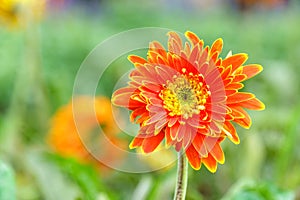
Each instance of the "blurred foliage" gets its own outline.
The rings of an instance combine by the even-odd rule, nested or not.
[[[11,168],[7,165],[4,163],[0,161],[0,199],[7,200],[12,200],[16,199],[15,192],[15,185],[14,174]]]
[[[97,171],[91,166],[78,163],[76,160],[62,157],[57,155],[53,155],[49,154],[47,156],[51,162],[55,163],[63,173],[70,177],[81,189],[84,196],[83,195],[82,199],[89,199],[91,200],[96,199],[99,194],[100,191],[105,191],[111,193],[109,194],[114,194],[111,192],[109,192],[108,188],[106,188],[98,177]],[[108,198],[111,199],[113,198]]]
[[[300,75],[300,65],[298,59],[300,52],[300,7],[295,3],[286,8],[269,11],[254,11],[241,13],[230,9],[229,5],[212,9],[189,7],[182,8],[178,3],[158,4],[151,1],[143,1],[139,3],[132,1],[115,1],[98,2],[99,8],[86,6],[76,7],[64,7],[60,10],[48,10],[48,17],[42,21],[39,28],[43,85],[51,114],[44,123],[47,128],[52,115],[63,105],[70,101],[76,74],[83,60],[97,44],[114,34],[133,28],[150,26],[167,28],[182,32],[190,30],[200,35],[208,45],[218,37],[222,37],[225,44],[222,57],[229,51],[249,53],[249,63],[258,63],[264,65],[264,71],[254,79],[247,81],[245,90],[252,91],[266,104],[266,111],[253,114],[253,127],[249,130],[238,129],[242,144],[236,146],[227,141],[223,145],[226,158],[225,164],[220,166],[215,174],[209,173],[204,167],[199,171],[189,170],[189,179],[187,199],[219,199],[224,196],[230,199],[293,199],[293,194],[299,190],[300,180],[300,150],[297,144],[300,139],[300,106],[299,102],[300,79],[296,76]],[[18,199],[170,199],[172,195],[176,169],[172,168],[165,171],[146,174],[145,175],[114,172],[106,177],[89,165],[81,164],[75,160],[50,153],[45,141],[47,131],[35,133],[30,127],[34,127],[35,119],[28,117],[22,124],[19,137],[35,137],[20,141],[18,146],[13,147],[17,153],[16,158],[12,158],[9,152],[1,152],[1,157],[8,157],[15,172]],[[22,30],[14,31],[0,27],[0,128],[5,125],[18,72],[24,63],[26,47]],[[125,70],[133,66],[123,56],[110,65],[99,85],[97,93],[110,97],[114,84]],[[0,199],[10,199],[2,196],[14,191],[14,184],[12,170],[3,169],[0,164]],[[242,178],[253,180],[254,183],[237,185]],[[7,133],[2,130],[0,143],[2,147],[2,139]],[[143,51],[138,53],[142,56],[146,56]],[[2,189],[9,186],[10,190]]]
[[[265,182],[261,183],[256,183],[253,181],[245,180],[241,180],[235,184],[224,198],[221,199],[226,200],[237,200],[241,199],[248,200],[269,200],[273,199],[280,200],[292,200],[296,198],[292,192],[283,191],[277,188],[274,184]]]

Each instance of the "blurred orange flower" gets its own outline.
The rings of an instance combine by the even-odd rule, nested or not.
[[[120,151],[116,152],[110,143],[105,141],[104,137],[108,138],[111,143],[121,148],[127,145],[127,142],[118,138],[118,134],[120,131],[113,118],[111,106],[109,99],[102,97],[96,97],[96,98],[85,96],[75,97],[68,105],[61,107],[54,116],[51,125],[50,131],[47,139],[49,144],[54,150],[56,152],[64,156],[75,158],[81,162],[86,163],[93,163],[102,166],[98,160],[87,150],[89,144],[95,145],[101,148],[100,150],[107,152],[106,156],[100,160],[102,161],[109,160],[117,160],[121,159],[123,155]],[[72,109],[74,105],[76,105],[76,109]],[[99,127],[100,124],[101,130]],[[88,109],[93,108],[95,109]]]
[[[158,42],[151,42],[146,59],[133,55],[129,56],[129,60],[135,65],[135,69],[130,73],[130,81],[127,87],[116,90],[112,97],[112,101],[115,105],[127,108],[132,111],[130,119],[141,126],[139,132],[130,145],[130,148],[141,147],[144,153],[153,152],[164,139],[167,147],[174,146],[177,151],[184,150],[191,166],[196,170],[200,169],[202,163],[212,172],[216,171],[218,163],[224,163],[225,158],[220,144],[226,136],[234,143],[239,143],[239,138],[232,123],[234,122],[245,128],[250,128],[251,120],[245,109],[264,110],[264,104],[256,98],[254,94],[238,91],[245,86],[241,83],[262,71],[262,66],[255,64],[243,65],[248,58],[246,54],[229,55],[223,60],[219,58],[223,45],[222,39],[216,40],[211,47],[204,46],[204,42],[191,32],[186,32],[185,36],[190,41],[183,44],[181,39],[177,33],[169,32],[168,51]]]

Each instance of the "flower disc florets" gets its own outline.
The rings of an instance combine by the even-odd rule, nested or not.
[[[199,114],[201,110],[205,110],[205,104],[207,99],[210,95],[210,91],[209,91],[207,86],[204,82],[202,75],[194,75],[191,73],[186,75],[182,75],[178,77],[175,74],[172,81],[167,81],[167,84],[163,86],[164,88],[159,95],[162,100],[164,104],[164,108],[169,111],[169,116],[182,115],[185,120],[191,117],[195,114]]]

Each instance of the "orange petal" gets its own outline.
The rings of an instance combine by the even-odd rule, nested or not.
[[[172,139],[172,140],[176,140],[178,135],[178,132],[180,125],[178,122],[170,128],[170,135]]]
[[[137,64],[138,64],[142,65],[148,61],[143,58],[135,55],[130,55],[129,57],[128,55],[128,60],[132,62],[132,63],[136,65]]]
[[[189,61],[190,63],[194,63],[199,59],[199,55],[201,50],[200,49],[199,44],[196,44],[191,50],[190,56],[189,57]]]
[[[134,110],[133,111],[130,116],[130,121],[133,122],[134,122],[137,117],[140,116],[146,112],[148,113],[148,111],[144,108],[146,107],[141,107],[139,108],[138,108]]]
[[[149,46],[149,51],[153,51],[158,53],[159,54],[163,57],[166,57],[167,53],[165,50],[165,49],[159,42],[155,41],[154,41],[150,43]]]
[[[239,92],[233,95],[229,96],[228,96],[227,100],[227,104],[233,104],[246,101],[248,102],[248,100],[255,98],[254,94],[250,93],[243,92]]]
[[[193,169],[198,170],[201,168],[201,160],[200,156],[193,146],[194,145],[190,145],[188,149],[186,151],[186,155],[188,160],[190,164]]]
[[[222,38],[220,38],[215,41],[214,42],[212,46],[210,52],[212,56],[215,52],[221,53],[220,52],[222,51],[223,46],[223,42]]]
[[[226,79],[230,74],[231,76],[232,71],[232,67],[230,64],[228,67],[224,68],[223,72],[222,70],[222,75],[221,75],[223,79]]]
[[[186,130],[184,134],[183,141],[183,148],[186,149],[192,142],[192,140],[195,135],[197,130],[191,127],[186,125],[187,129],[186,127]]]
[[[149,50],[147,54],[147,58],[150,64],[151,63],[157,63],[157,58],[160,54],[157,52],[153,50]]]
[[[175,117],[171,117],[173,118],[169,118],[168,127],[171,127],[175,125],[175,123],[179,120]]]
[[[242,118],[238,119],[234,119],[233,121],[240,125],[241,126],[246,129],[249,129],[250,128],[252,123],[251,118]]]
[[[235,118],[233,121],[237,123],[244,128],[249,129],[252,123],[252,121],[250,117],[246,111],[243,109],[242,108],[238,109],[239,112],[243,115],[245,116],[242,118]]]
[[[153,134],[157,134],[158,133],[167,125],[168,121],[166,118],[162,118],[162,119],[158,121],[155,125],[155,133]]]
[[[192,32],[188,31],[184,33],[186,34],[185,35],[188,40],[194,45],[199,44],[200,46],[201,47],[202,47],[204,43],[203,44],[203,40],[200,40],[197,35]]]
[[[168,60],[165,58],[159,55],[159,57],[158,55],[156,59],[158,64],[160,65],[167,66],[168,64]]]
[[[178,133],[176,138],[178,142],[179,141],[182,141],[183,137],[184,138],[187,128],[187,126],[185,125],[180,125],[178,129]]]
[[[149,121],[148,119],[145,123],[145,125],[148,125],[156,122],[160,120],[165,119],[166,115],[167,114],[163,112],[160,112],[152,114],[149,116]]]
[[[228,87],[230,83],[231,85],[232,79],[233,78],[226,78],[228,79],[223,79],[223,83],[225,87],[227,90],[228,89],[230,88],[226,88],[227,86]]]
[[[223,60],[222,64],[225,68],[226,67],[230,65],[232,65],[232,70],[233,72],[239,67],[243,64],[245,63],[245,62],[248,58],[247,54],[242,53],[240,54],[236,54],[227,58]]]
[[[231,90],[226,90],[226,92],[225,90],[226,96],[230,96],[236,94],[237,93],[237,89],[229,89]]]
[[[151,83],[145,82],[141,83],[143,84],[141,88],[140,86],[140,89],[145,91],[146,90],[156,93],[158,93],[162,90],[162,86],[158,84]]]
[[[182,148],[182,141],[178,142],[175,144],[175,149],[178,153]]]
[[[204,144],[204,138],[202,137],[206,137],[198,133],[199,134],[196,134],[194,138],[191,146],[194,146],[195,149],[201,157],[207,157],[208,153],[208,152]]]
[[[233,112],[229,113],[235,118],[244,118],[245,117],[244,113],[246,113],[247,116],[248,114],[240,107],[231,107],[231,111]]]
[[[241,82],[247,79],[247,76],[243,74],[237,74],[239,75],[235,75],[232,81],[233,82]]]
[[[246,75],[248,80],[250,78],[251,78],[259,73],[263,70],[263,67],[261,65],[255,64],[249,64],[251,65],[246,65],[242,67],[242,73]]]
[[[121,88],[117,90],[116,90],[112,96],[112,100],[111,100],[114,105],[124,107],[129,107],[129,103],[132,95],[136,93],[135,92],[137,89],[129,87],[123,87],[125,88]]]
[[[216,52],[215,53],[211,55],[211,58],[214,63],[217,61],[219,54],[220,53]],[[216,64],[216,66],[217,66],[217,65]]]
[[[221,66],[222,60],[220,57],[215,63],[215,66]]]
[[[145,121],[148,120],[149,116],[149,113],[147,112],[145,112],[141,115],[140,116],[136,121],[135,123],[137,124],[141,124]]]
[[[225,86],[226,90],[233,90],[231,89],[235,90],[238,90],[244,87],[245,86],[241,83],[236,83],[238,82],[233,83],[233,82]]]
[[[238,103],[239,106],[252,110],[264,110],[265,108],[264,102],[263,104],[260,100],[256,99],[258,98],[254,98],[243,102]]]
[[[225,160],[224,152],[223,151],[219,143],[216,143],[215,145],[210,152],[210,153],[219,163],[224,164]]]
[[[142,146],[143,141],[145,138],[140,135],[139,135],[135,137],[132,141],[129,146],[130,149],[132,149]]]
[[[181,39],[176,32],[170,32],[168,33],[169,37],[168,44],[168,48],[169,52],[175,53],[175,54],[179,55],[182,48],[182,43]]]
[[[162,130],[160,133],[154,136],[148,137],[144,139],[142,146],[142,150],[146,153],[150,153],[154,151],[164,138],[164,133]]]
[[[210,155],[209,153],[207,158],[202,158],[202,161],[203,163],[210,172],[215,173],[217,169],[217,162],[211,154]]]
[[[233,143],[238,144],[240,143],[240,140],[238,136],[235,128],[232,124],[231,122],[227,121],[224,124],[223,132],[224,130],[224,132]]]
[[[169,37],[175,39],[176,42],[181,46],[182,46],[182,42],[181,39],[177,33],[173,31],[169,31],[171,32],[168,32]]]
[[[174,139],[173,141],[170,135],[170,129],[172,128],[166,127],[165,132],[165,138],[166,138],[165,142],[166,148],[168,148],[174,143]]]

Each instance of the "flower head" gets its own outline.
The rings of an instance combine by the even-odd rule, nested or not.
[[[57,113],[54,116],[48,136],[48,142],[55,152],[67,157],[72,157],[83,163],[90,163],[99,164],[87,149],[84,142],[91,142],[96,143],[97,146],[101,146],[101,156],[105,151],[107,156],[100,160],[104,162],[107,160],[119,160],[123,155],[115,151],[110,144],[105,141],[102,136],[105,132],[105,136],[114,144],[121,147],[125,145],[125,141],[118,138],[117,135],[120,131],[114,121],[112,113],[111,106],[109,99],[102,97],[93,98],[86,96],[81,96],[73,99],[73,102],[59,109]],[[100,124],[102,131],[97,129]],[[72,109],[74,105],[76,105],[76,110]],[[95,109],[88,109],[93,108]]]
[[[234,122],[245,128],[250,128],[251,120],[245,109],[264,110],[264,104],[256,98],[254,94],[238,91],[245,86],[241,83],[257,74],[263,69],[259,64],[243,65],[247,59],[247,54],[228,55],[224,60],[219,58],[223,45],[222,39],[216,40],[211,47],[204,46],[204,42],[191,32],[184,33],[188,41],[184,43],[176,32],[169,32],[168,47],[167,51],[158,41],[151,42],[148,50],[147,59],[134,55],[128,57],[136,68],[130,73],[130,81],[127,87],[118,89],[113,95],[112,101],[115,105],[128,108],[131,112],[130,120],[140,125],[140,129],[137,135],[130,144],[130,148],[141,147],[144,153],[153,152],[164,139],[167,147],[174,146],[177,151],[184,150],[191,166],[195,169],[200,169],[202,163],[212,172],[216,171],[218,163],[224,163],[224,154],[220,144],[227,136],[234,143],[239,143],[239,138],[232,123]]]

